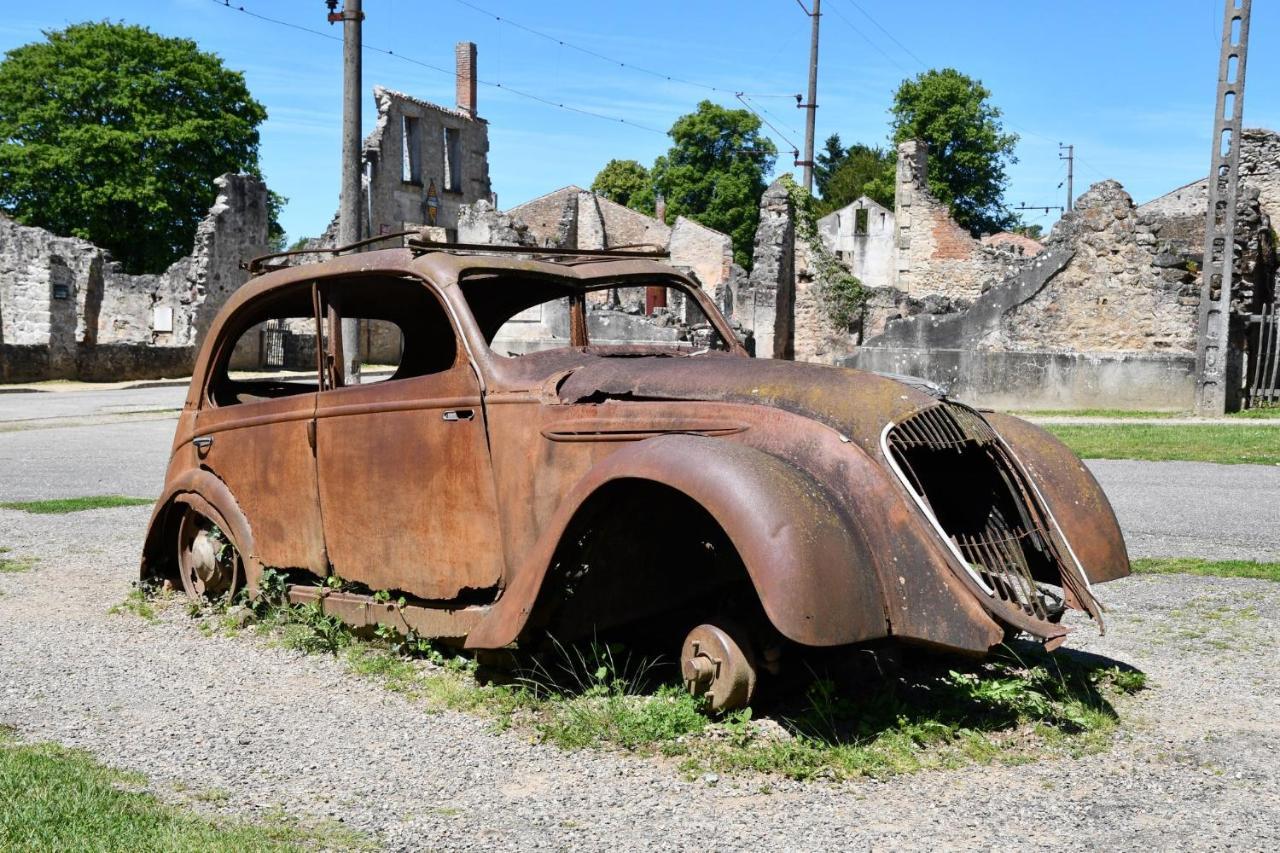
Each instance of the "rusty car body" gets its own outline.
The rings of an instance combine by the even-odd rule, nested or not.
[[[787,647],[844,647],[886,639],[982,654],[1019,631],[1055,647],[1069,630],[1059,621],[1065,607],[1102,617],[1092,586],[1129,574],[1125,544],[1107,499],[1083,463],[1052,436],[1019,418],[972,409],[915,383],[833,366],[751,358],[709,298],[691,278],[654,259],[502,256],[413,246],[354,254],[268,272],[247,283],[225,304],[204,341],[177,428],[165,485],[154,510],[141,564],[144,578],[169,578],[197,598],[255,588],[265,567],[288,573],[292,601],[315,602],[357,627],[384,624],[477,649],[496,649],[550,635],[567,638],[629,625],[677,625],[686,682],[724,708],[749,700],[757,670]],[[698,318],[695,339],[635,343],[593,340],[607,294],[632,287],[663,290]],[[299,382],[237,377],[227,368],[236,340],[265,319],[284,316],[315,330],[314,369]],[[339,322],[351,315],[397,325],[403,353],[393,376],[372,384],[344,383]],[[567,306],[559,343],[517,355],[494,345],[500,330],[553,301]],[[632,325],[667,311],[648,304],[622,318]]]

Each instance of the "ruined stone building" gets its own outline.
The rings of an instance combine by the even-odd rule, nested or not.
[[[185,375],[191,371],[197,347],[218,309],[248,276],[238,267],[243,259],[266,251],[269,219],[267,186],[259,179],[245,175],[226,174],[216,179],[217,198],[197,230],[191,255],[178,260],[161,274],[132,275],[122,272],[106,251],[85,240],[58,236],[39,228],[23,226],[0,214],[0,383],[53,379],[111,380]]]
[[[797,358],[921,376],[948,387],[960,398],[989,405],[1054,408],[1103,407],[1190,409],[1194,395],[1201,259],[1208,183],[1201,179],[1138,207],[1115,180],[1091,186],[1042,244],[1016,235],[993,235],[977,241],[952,221],[947,208],[927,190],[927,151],[922,142],[905,142],[899,149],[895,211],[890,212],[864,198],[818,222],[823,247],[861,279],[869,294],[861,320],[849,328],[835,328],[824,312],[814,274],[814,248],[799,242],[790,261],[785,246],[796,238],[786,194],[771,187],[762,204],[754,267],[749,285],[735,295],[734,307],[778,303],[776,317],[756,311],[769,329],[756,328],[756,337],[786,330]],[[1245,130],[1241,152],[1241,192],[1236,235],[1237,311],[1246,315],[1273,301],[1277,264],[1271,216],[1280,214],[1280,136],[1270,131]]]

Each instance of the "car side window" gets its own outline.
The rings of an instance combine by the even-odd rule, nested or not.
[[[288,288],[260,299],[240,312],[223,334],[223,342],[215,354],[216,360],[208,386],[208,398],[214,406],[221,407],[258,402],[317,391],[317,329],[312,300],[312,285],[308,283]]]
[[[457,336],[441,301],[422,281],[389,276],[340,280],[322,284],[322,301],[326,316],[332,324],[335,317],[356,321],[359,346],[360,374],[357,382],[342,377],[341,386],[399,380],[447,371],[457,364],[460,356]],[[332,347],[326,347],[326,355],[334,351]]]

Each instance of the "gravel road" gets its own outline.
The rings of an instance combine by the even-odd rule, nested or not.
[[[972,849],[1067,846],[1089,848],[1276,849],[1280,844],[1280,585],[1257,581],[1168,576],[1133,578],[1105,587],[1111,629],[1105,638],[1082,628],[1068,646],[1137,666],[1148,674],[1153,688],[1120,706],[1126,722],[1109,753],[1028,765],[932,772],[880,782],[798,783],[752,778],[689,782],[662,762],[594,751],[568,754],[513,733],[495,733],[480,719],[456,713],[430,714],[371,684],[351,679],[336,660],[298,655],[243,638],[203,637],[178,606],[154,624],[106,610],[127,592],[148,510],[125,508],[50,517],[0,510],[0,545],[41,558],[33,572],[0,576],[0,720],[26,737],[88,748],[110,764],[147,773],[162,792],[177,786],[227,792],[228,798],[204,808],[253,815],[278,806],[307,819],[337,819],[369,833],[390,849],[735,849],[806,850],[835,848]]]
[[[1046,847],[1280,850],[1280,583],[1178,576],[1132,578],[1101,588],[1109,608],[1107,637],[1085,626],[1067,647],[1133,665],[1148,673],[1151,689],[1120,705],[1124,724],[1110,752],[1014,767],[982,767],[874,781],[804,784],[756,778],[686,781],[670,763],[603,752],[565,753],[515,732],[496,734],[484,720],[456,713],[430,714],[370,683],[355,680],[332,658],[304,657],[245,638],[204,637],[177,606],[155,623],[106,611],[127,595],[149,509],[137,506],[48,517],[0,509],[0,546],[40,561],[26,574],[0,574],[0,723],[16,726],[23,737],[85,747],[110,764],[147,773],[163,796],[181,799],[180,788],[226,792],[197,807],[230,813],[263,813],[277,806],[305,819],[340,819],[392,849],[957,849]],[[37,394],[0,397],[0,501],[111,493],[149,496],[158,492],[174,421],[153,412],[181,399],[181,388],[67,395],[43,424]],[[1135,555],[1280,558],[1280,467],[1105,461],[1090,464],[1111,496]]]

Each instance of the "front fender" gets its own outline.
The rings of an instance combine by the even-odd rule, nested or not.
[[[1002,414],[984,413],[984,417],[999,434],[1041,494],[1090,582],[1101,583],[1130,575],[1130,564],[1123,536],[1112,507],[1101,487],[1086,466],[1069,448],[1047,431],[1022,419]]]
[[[465,640],[469,648],[497,648],[516,640],[530,615],[561,537],[584,502],[601,487],[614,480],[637,479],[659,483],[679,491],[702,506],[724,530],[736,548],[770,621],[781,634],[796,642],[812,646],[836,646],[884,636],[889,632],[882,594],[873,561],[860,537],[853,535],[850,519],[830,493],[807,473],[773,455],[740,443],[693,435],[666,435],[639,442],[610,455],[589,471],[565,499],[535,547],[513,575],[513,581],[483,621]]]

